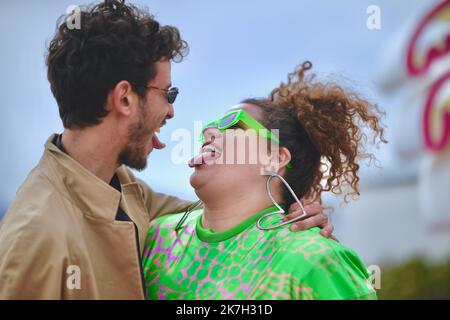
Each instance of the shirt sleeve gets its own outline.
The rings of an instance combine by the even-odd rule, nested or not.
[[[53,239],[38,225],[31,225],[28,229],[18,233],[10,232],[4,225],[0,231],[0,299],[52,299],[62,299],[62,277],[58,275],[63,273],[63,267],[62,260],[55,256],[53,247],[59,244]]]
[[[303,297],[301,292],[301,298],[305,298],[325,300],[360,300],[377,299],[377,295],[371,284],[369,274],[366,268],[357,255],[350,249],[341,246],[337,248],[330,248],[324,251],[316,253],[308,257],[309,270],[306,275],[301,276],[301,284],[305,287],[312,290],[303,292],[309,296]]]
[[[171,213],[176,213],[184,211],[190,206],[193,202],[180,199],[178,197],[156,192],[152,189],[144,182],[138,179],[137,179],[143,191],[143,196],[146,207],[149,213],[150,221],[158,217]]]
[[[121,183],[130,183],[134,182],[138,184],[140,188],[149,219],[149,221],[166,214],[181,212],[186,210],[193,202],[184,200],[174,196],[156,192],[151,188],[142,180],[134,176],[134,175],[129,169],[122,165],[116,172],[119,176]]]

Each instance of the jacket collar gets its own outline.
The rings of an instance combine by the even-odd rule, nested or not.
[[[84,213],[86,215],[96,218],[105,219],[110,221],[114,220],[121,200],[121,193],[100,179],[67,154],[61,151],[58,147],[53,144],[56,134],[52,134],[45,143],[45,148],[44,157],[50,161],[50,166],[55,179],[62,181],[67,191],[70,198],[77,203]]]

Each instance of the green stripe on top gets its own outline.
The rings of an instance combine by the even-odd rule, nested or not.
[[[263,210],[258,213],[253,215],[236,226],[228,230],[221,232],[216,232],[203,226],[202,221],[203,214],[198,216],[196,224],[196,232],[198,237],[201,241],[210,243],[223,241],[233,237],[237,235],[251,226],[255,224],[260,217],[267,213],[274,212],[279,209],[274,205]]]

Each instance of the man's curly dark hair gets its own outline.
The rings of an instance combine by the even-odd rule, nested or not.
[[[80,10],[81,27],[70,29],[66,22],[70,16],[62,15],[56,33],[49,45],[46,63],[48,67],[48,79],[57,102],[61,119],[65,128],[81,128],[98,124],[108,112],[105,108],[107,96],[117,83],[123,80],[127,80],[132,84],[133,88],[142,99],[145,95],[145,85],[156,76],[155,62],[164,59],[172,60],[178,63],[188,53],[187,43],[181,39],[178,29],[171,26],[161,26],[149,13],[123,1],[115,0],[107,0],[102,3],[88,6]]]

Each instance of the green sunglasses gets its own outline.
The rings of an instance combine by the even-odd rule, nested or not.
[[[275,135],[268,129],[258,121],[242,109],[238,109],[228,113],[219,119],[208,123],[203,127],[200,139],[200,142],[204,143],[205,139],[204,133],[207,128],[214,127],[221,131],[224,131],[233,127],[238,126],[244,130],[251,129],[255,130],[258,134],[265,138],[273,141],[279,144],[280,142],[279,137]],[[292,164],[288,163],[286,168],[292,168]]]

